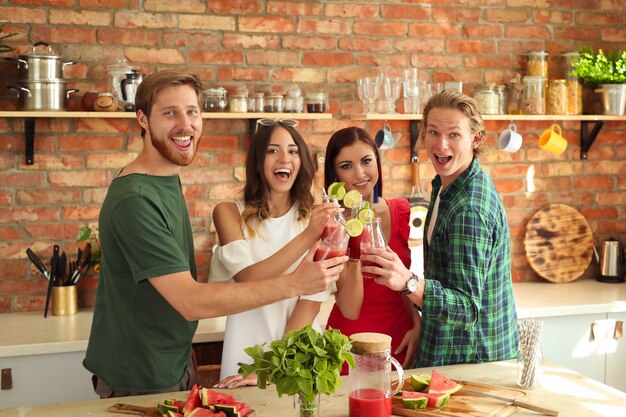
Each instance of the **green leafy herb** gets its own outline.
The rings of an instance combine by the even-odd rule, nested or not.
[[[626,83],[626,49],[619,51],[611,51],[606,54],[600,48],[597,53],[590,47],[582,47],[579,51],[578,55],[572,62],[573,69],[572,73],[586,83],[595,85],[600,84],[615,84]]]
[[[264,351],[265,344],[252,346],[244,350],[254,361],[250,364],[239,362],[239,372],[246,377],[255,371],[258,379],[257,386],[262,389],[266,388],[268,382],[274,383],[279,397],[298,394],[305,402],[313,402],[319,393],[330,395],[341,385],[340,371],[346,360],[351,367],[355,366],[354,358],[350,352],[351,344],[347,336],[335,329],[328,329],[321,334],[308,325],[299,330],[292,330],[285,334],[283,338],[271,342],[269,351]]]

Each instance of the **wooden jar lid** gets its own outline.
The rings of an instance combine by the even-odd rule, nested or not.
[[[385,334],[368,332],[364,333],[357,333],[350,336],[350,340],[352,343],[352,353],[359,354],[363,354],[380,353],[385,351],[391,349],[391,345],[392,337]]]

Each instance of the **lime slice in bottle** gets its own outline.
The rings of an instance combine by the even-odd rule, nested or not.
[[[355,190],[350,190],[352,191],[347,192],[343,199],[343,203],[345,207],[350,208],[354,208],[358,207],[358,206],[362,200],[362,196],[359,191]]]
[[[352,218],[354,219],[349,219],[346,223],[345,227],[347,232],[349,236],[354,237],[360,236],[362,233],[364,228],[363,224],[360,220],[356,219]]]
[[[340,201],[343,199],[346,193],[345,186],[344,188],[345,184],[344,182],[333,182],[333,183],[329,185],[327,192],[330,197],[335,197]]]
[[[370,224],[375,216],[374,212],[372,209],[368,208],[364,208],[358,211],[357,218],[364,224]]]

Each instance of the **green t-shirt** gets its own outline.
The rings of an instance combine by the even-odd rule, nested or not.
[[[178,176],[153,176],[141,174],[131,174],[114,179],[102,205],[99,221],[99,234],[102,252],[101,265],[91,332],[84,365],[91,372],[99,377],[113,390],[153,392],[177,385],[183,376],[191,354],[192,338],[197,327],[197,321],[189,322],[166,301],[149,282],[150,278],[189,270],[195,280],[197,274],[194,253],[193,237],[187,208]]]

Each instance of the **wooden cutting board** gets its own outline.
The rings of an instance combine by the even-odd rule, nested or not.
[[[475,394],[465,393],[463,389],[451,396],[446,406],[441,408],[428,407],[424,409],[411,410],[403,408],[401,396],[395,396],[392,400],[392,414],[397,416],[410,417],[426,417],[433,416],[437,417],[441,416],[452,417],[501,417],[510,416],[518,410],[517,406],[498,400],[480,396]],[[524,391],[513,388],[501,387],[467,381],[456,380],[467,389],[510,398],[520,399],[526,395]],[[404,384],[404,390],[413,390],[410,384],[410,378],[406,378]]]
[[[553,283],[565,283],[570,282],[580,277],[590,264],[593,252],[593,237],[590,225],[582,214],[573,207],[563,204],[552,204],[537,211],[530,219],[527,225],[524,242],[526,257],[532,269],[540,276]]]
[[[128,414],[149,417],[163,417],[158,411],[158,407],[147,407],[129,404],[121,403],[117,403],[112,405],[107,410],[113,413]],[[255,410],[251,409],[246,415],[245,417],[255,417]]]

